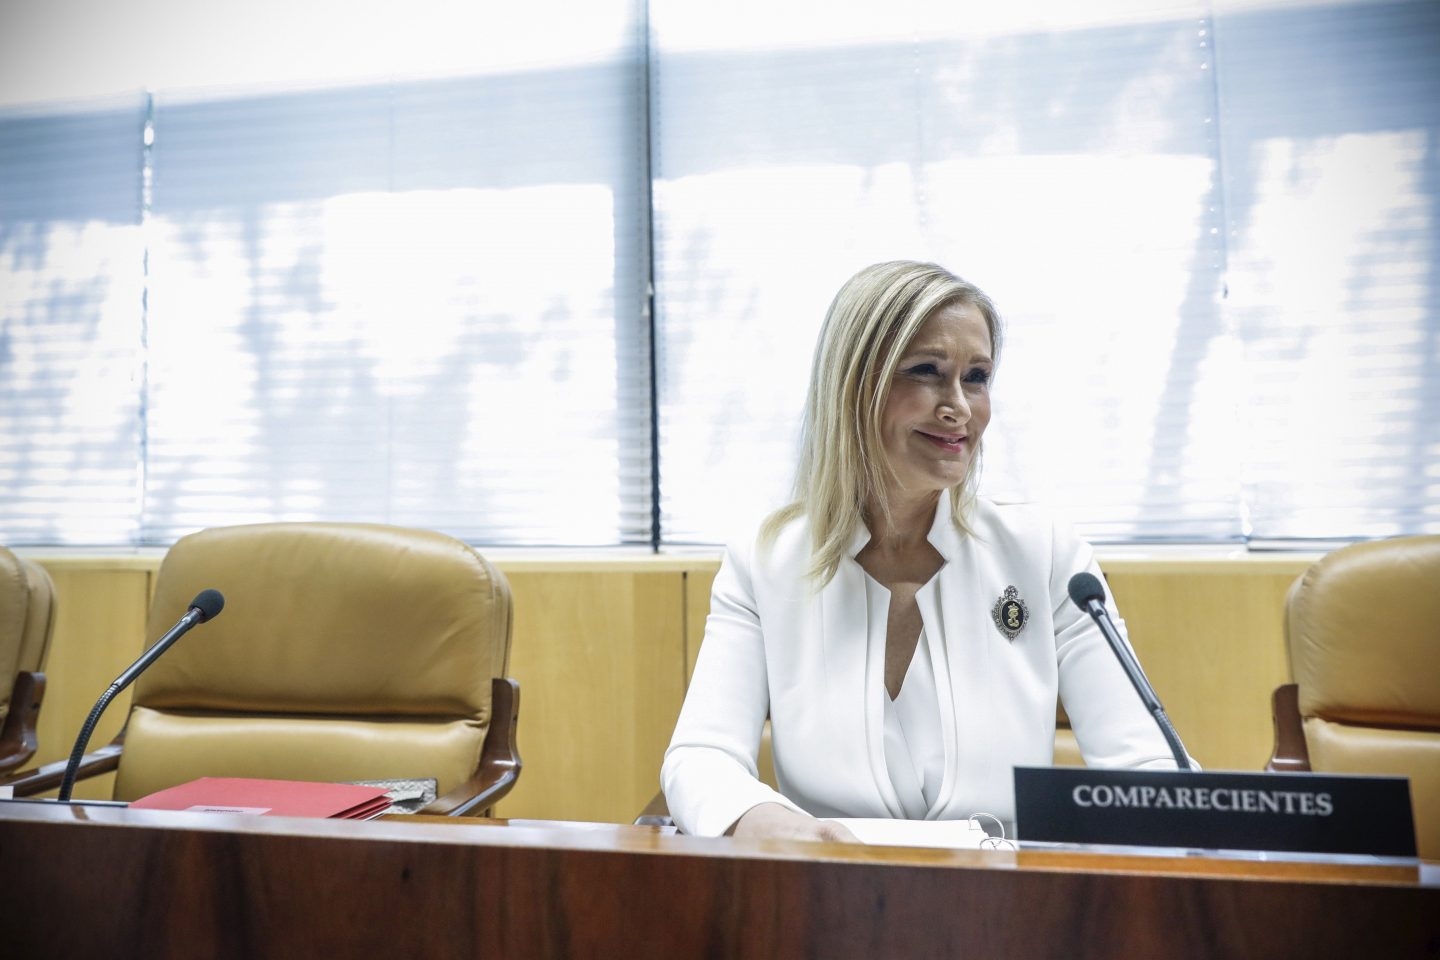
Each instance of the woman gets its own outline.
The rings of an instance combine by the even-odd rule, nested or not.
[[[991,417],[990,387],[1001,343],[997,310],[981,291],[933,264],[899,261],[864,268],[841,288],[827,314],[814,359],[794,502],[767,519],[753,540],[729,547],[715,581],[704,642],[661,775],[670,812],[684,832],[830,840],[855,838],[831,817],[961,819],[982,811],[1013,821],[1013,766],[1052,763],[1056,694],[1064,703],[1086,763],[1098,766],[1175,766],[1166,744],[1095,626],[1067,597],[1068,578],[1083,569],[1099,575],[1090,547],[1032,505],[993,502],[973,495],[983,435]],[[768,715],[779,792],[756,779],[756,751]]]

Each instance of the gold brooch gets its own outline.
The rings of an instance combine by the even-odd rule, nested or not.
[[[1024,601],[1018,597],[1018,589],[1011,584],[998,599],[992,610],[992,617],[997,627],[1012,642],[1028,621],[1028,609]]]

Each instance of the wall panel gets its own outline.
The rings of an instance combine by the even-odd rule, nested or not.
[[[1274,688],[1290,680],[1284,640],[1284,599],[1289,586],[1309,564],[1299,560],[1288,563],[1271,563],[1243,571],[1230,564],[1181,566],[1169,569],[1137,564],[1110,564],[1107,576],[1137,655],[1188,749],[1205,769],[1262,770],[1270,755],[1273,739],[1270,698]]]
[[[591,572],[507,572],[516,605],[510,674],[521,683],[519,742],[524,768],[516,790],[498,807],[500,816],[549,819],[630,821],[659,790],[659,766],[683,696],[684,666],[683,573],[610,571]]]
[[[40,558],[55,583],[56,611],[55,629],[45,671],[48,682],[37,727],[39,747],[33,761],[35,765],[68,758],[80,729],[99,696],[145,648],[144,629],[149,600],[151,575],[148,564],[107,560],[88,562]],[[113,699],[89,740],[91,748],[107,744],[119,731],[130,708],[129,688]],[[76,798],[109,799],[114,780],[113,773],[78,782],[73,793]]]

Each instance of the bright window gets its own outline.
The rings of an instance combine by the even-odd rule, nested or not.
[[[1031,1],[1002,4],[635,0],[522,4],[148,0],[93,9],[77,0],[23,1],[0,10],[0,541],[9,544],[164,544],[197,527],[265,520],[332,519],[424,525],[487,544],[707,544],[721,541],[787,496],[813,340],[834,289],[863,264],[901,256],[937,260],[989,291],[1007,321],[982,489],[1054,503],[1095,540],[1284,543],[1440,531],[1440,4],[1431,2]]]

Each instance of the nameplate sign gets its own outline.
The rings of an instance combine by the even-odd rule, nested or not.
[[[1304,773],[1255,773],[1118,770],[1062,767],[1015,767],[1016,832],[1020,841],[1407,857],[1417,856],[1408,778]]]

